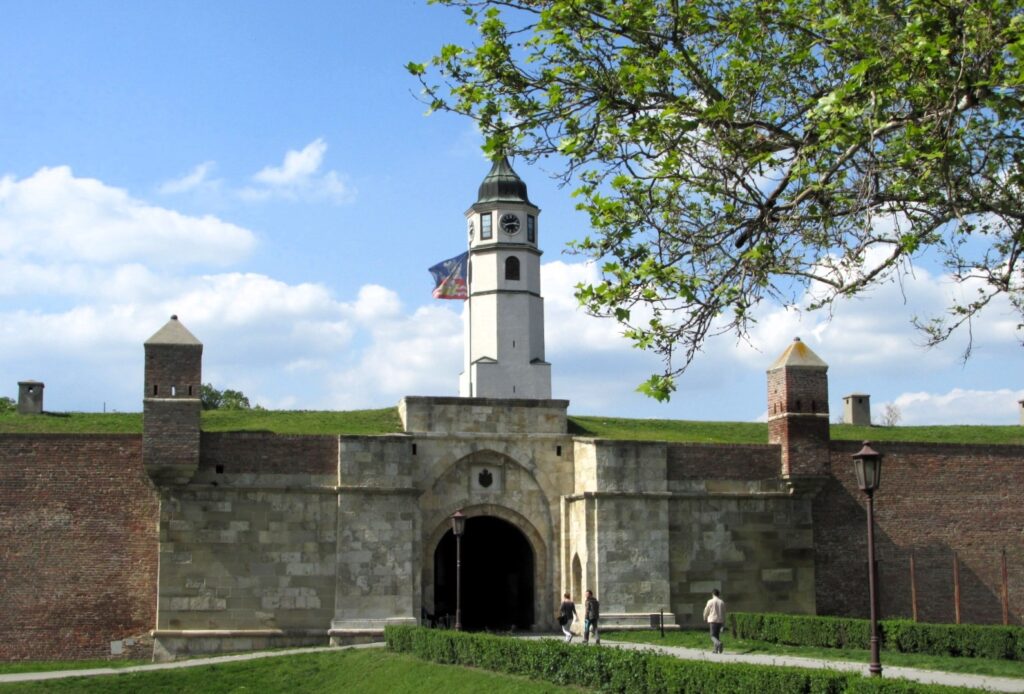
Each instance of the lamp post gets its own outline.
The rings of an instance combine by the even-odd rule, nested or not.
[[[870,657],[869,672],[871,676],[881,676],[882,668],[880,663],[878,629],[877,622],[878,606],[875,571],[874,542],[873,495],[879,487],[882,455],[871,448],[868,441],[864,441],[862,449],[852,456],[858,485],[867,497],[868,578],[870,607]]]
[[[464,532],[466,518],[460,509],[455,511],[451,517],[452,531],[456,539],[456,602],[455,629],[461,631],[462,627],[461,618],[461,538]]]

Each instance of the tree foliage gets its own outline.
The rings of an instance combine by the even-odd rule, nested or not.
[[[434,0],[461,8],[481,39],[472,48],[445,44],[431,61],[406,66],[421,82],[430,107],[475,118],[487,136],[486,151],[549,161],[564,182],[574,184],[579,208],[590,214],[591,234],[573,243],[575,250],[601,261],[601,280],[577,287],[577,297],[591,313],[617,318],[636,345],[663,355],[667,368],[640,389],[664,399],[708,336],[728,331],[744,337],[756,306],[766,300],[792,304],[809,289],[815,309],[911,270],[911,262],[926,254],[966,288],[944,317],[914,318],[932,344],[941,342],[999,295],[1008,296],[1019,316],[1024,310],[1021,252],[1024,242],[1022,115],[1024,20],[1018,0]]]
[[[10,412],[14,412],[16,409],[16,402],[12,398],[5,396],[0,396],[0,414],[2,414]]]
[[[203,410],[209,410],[223,409],[228,410],[247,410],[251,408],[249,400],[241,391],[226,389],[222,391],[215,388],[210,384],[202,384],[200,397]]]

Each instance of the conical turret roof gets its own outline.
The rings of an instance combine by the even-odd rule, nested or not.
[[[179,322],[177,315],[172,315],[170,320],[159,330],[147,340],[144,344],[149,345],[187,345],[202,346],[202,344],[184,325]]]
[[[769,371],[785,367],[809,367],[828,368],[827,364],[805,344],[797,336],[794,340],[769,368]]]
[[[479,187],[477,204],[496,202],[522,202],[531,204],[528,198],[526,185],[513,170],[506,156],[495,158],[491,169]]]

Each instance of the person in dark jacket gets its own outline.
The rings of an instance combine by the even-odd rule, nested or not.
[[[584,643],[588,643],[591,630],[593,630],[595,644],[600,644],[600,639],[598,625],[600,614],[599,602],[591,590],[586,590],[585,613],[583,636]]]
[[[566,592],[563,600],[561,604],[558,621],[565,636],[565,642],[570,643],[573,637],[571,629],[574,620],[578,618],[575,605],[571,599],[570,593]]]

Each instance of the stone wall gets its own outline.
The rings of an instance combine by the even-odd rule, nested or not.
[[[1024,447],[921,444],[878,442],[872,445],[884,455],[880,489],[875,493],[876,553],[880,576],[880,606],[883,618],[911,617],[910,557],[914,555],[919,620],[952,623],[955,619],[953,552],[958,553],[962,621],[972,623],[1002,623],[1001,553],[1005,548],[1008,559],[1010,622],[1024,624],[1024,507],[1019,498],[1024,485]],[[866,590],[866,501],[855,482],[851,457],[860,447],[860,442],[833,442],[831,448],[831,477],[814,501],[817,596],[817,610],[824,614],[866,616],[868,605]]]
[[[763,489],[755,493],[740,487],[730,494],[710,479],[706,486],[721,490],[710,494],[695,493],[691,496],[674,496],[670,505],[671,587],[671,609],[681,625],[694,627],[702,624],[702,611],[712,589],[719,588],[731,611],[815,614],[814,544],[810,499],[789,496],[780,485],[774,491]]]
[[[568,400],[523,400],[509,399],[407,396],[399,402],[399,412],[405,431],[411,433],[427,433],[431,432],[450,433],[454,432],[512,434],[522,433],[545,434],[566,434]]]
[[[188,486],[164,488],[160,519],[160,573],[155,658],[164,659],[186,654],[276,646],[327,643],[329,626],[335,612],[335,589],[338,516],[337,482],[338,438],[327,436],[288,436],[258,433],[202,434],[202,454],[198,470]]]
[[[141,437],[134,435],[18,435],[0,434],[0,660],[120,657],[148,657],[151,647],[149,632],[155,622],[157,566],[158,497],[141,464]]]

